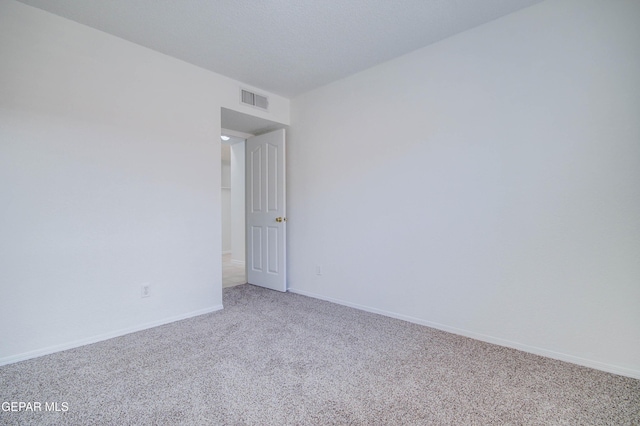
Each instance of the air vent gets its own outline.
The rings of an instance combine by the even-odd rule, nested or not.
[[[241,102],[245,104],[253,106],[264,110],[268,110],[268,98],[264,96],[253,93],[246,90],[241,89]]]

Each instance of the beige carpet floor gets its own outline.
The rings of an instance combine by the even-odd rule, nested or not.
[[[93,425],[330,425],[640,425],[640,381],[521,352],[294,294],[279,293],[247,285],[224,289],[225,310],[0,368],[1,401],[30,401],[67,403],[67,412],[0,412],[0,425],[50,424]]]

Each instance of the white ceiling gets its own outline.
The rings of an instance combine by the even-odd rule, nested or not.
[[[375,65],[536,3],[540,0],[156,0],[18,0],[23,2],[251,85],[287,97],[292,97]]]

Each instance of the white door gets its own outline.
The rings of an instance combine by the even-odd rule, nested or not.
[[[285,131],[283,129],[247,139],[246,144],[246,221],[247,279],[248,283],[280,291],[286,291],[286,254],[285,155]]]

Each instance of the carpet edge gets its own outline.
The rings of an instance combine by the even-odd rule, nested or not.
[[[287,291],[305,296],[314,298],[364,311],[381,315],[436,329],[447,332],[481,341],[529,353],[594,369],[635,379],[640,379],[640,370],[633,369],[625,367],[579,357],[572,355],[524,344],[500,338],[425,320],[393,312],[354,303],[321,295],[313,292],[289,287]]]
[[[163,325],[182,320],[206,314],[218,311],[223,309],[223,305],[219,304],[211,307],[202,309],[171,317],[134,326],[73,341],[30,351],[18,354],[0,358],[0,366],[7,365],[51,354],[95,343],[103,341]]]

